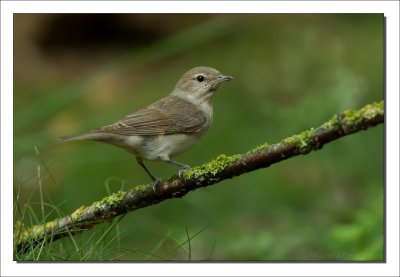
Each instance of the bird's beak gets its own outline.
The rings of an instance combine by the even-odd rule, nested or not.
[[[233,80],[233,77],[229,76],[220,75],[222,76],[218,77],[217,82],[220,83],[227,81]]]

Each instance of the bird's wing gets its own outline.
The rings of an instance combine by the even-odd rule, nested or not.
[[[183,133],[191,133],[199,131],[204,124],[206,119],[202,111],[193,105],[177,97],[170,96],[166,99],[162,99],[147,107],[125,117],[113,124],[99,128],[93,131],[95,133],[111,133],[125,136],[138,135],[146,136]],[[173,101],[171,101],[171,97],[174,97]]]

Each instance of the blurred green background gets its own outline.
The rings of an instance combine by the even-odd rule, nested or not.
[[[384,99],[384,18],[381,14],[91,14],[14,14],[14,186],[15,218],[23,220],[27,226],[70,213],[82,205],[88,205],[112,192],[149,182],[149,178],[129,153],[109,145],[92,142],[57,142],[58,136],[85,132],[115,121],[121,117],[167,95],[184,72],[195,66],[211,66],[236,79],[220,87],[214,99],[214,122],[210,130],[195,147],[174,159],[193,166],[201,164],[223,153],[228,154],[242,153],[264,142],[273,143],[311,127],[317,127],[336,113]],[[169,200],[128,214],[109,232],[106,239],[100,239],[110,224],[103,224],[72,239],[65,238],[54,243],[36,256],[23,256],[19,258],[47,260],[230,260],[254,261],[295,260],[349,260],[384,261],[384,127],[381,125],[328,144],[321,150],[193,192],[180,199]],[[159,177],[168,177],[178,172],[175,166],[147,161],[148,167]]]

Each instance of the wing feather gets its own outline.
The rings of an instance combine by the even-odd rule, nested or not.
[[[157,135],[183,133],[191,133],[199,131],[206,121],[206,119],[202,111],[190,103],[178,97],[171,96],[160,100],[149,106],[134,113],[128,115],[113,124],[102,127],[95,130],[92,132],[99,133],[111,133],[125,136],[138,135],[148,136]],[[171,97],[173,98],[171,102]]]

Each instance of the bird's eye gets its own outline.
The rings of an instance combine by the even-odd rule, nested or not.
[[[205,76],[199,75],[196,77],[196,80],[199,82],[203,82],[205,78],[203,77]]]

